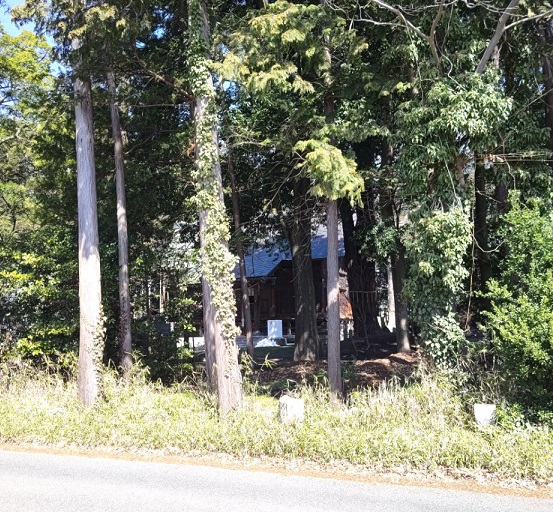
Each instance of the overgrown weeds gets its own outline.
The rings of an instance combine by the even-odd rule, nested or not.
[[[151,449],[180,454],[221,452],[241,456],[300,458],[318,461],[344,461],[382,470],[397,468],[428,470],[442,469],[487,471],[504,478],[528,478],[544,482],[553,482],[553,436],[548,428],[506,421],[496,426],[478,428],[474,423],[463,396],[450,381],[434,375],[424,373],[404,384],[392,380],[373,390],[354,391],[340,411],[330,408],[326,387],[301,387],[295,391],[306,401],[306,419],[301,425],[284,425],[277,421],[277,399],[248,393],[242,411],[223,417],[217,414],[215,402],[205,388],[183,383],[169,388],[148,381],[142,371],[136,371],[128,381],[122,381],[114,370],[105,370],[102,379],[103,398],[94,407],[82,408],[77,398],[76,382],[57,373],[4,364],[0,370],[0,441],[8,442],[97,448],[106,447],[126,450]]]

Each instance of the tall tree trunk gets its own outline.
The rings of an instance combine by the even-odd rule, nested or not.
[[[131,316],[129,281],[128,246],[128,238],[126,204],[125,183],[125,173],[123,149],[123,142],[118,109],[116,103],[116,86],[114,73],[110,69],[107,73],[107,79],[110,98],[110,105],[113,137],[114,143],[117,214],[119,281],[120,322],[119,337],[119,352],[120,364],[123,375],[127,375],[132,366]]]
[[[330,199],[327,205],[327,318],[327,323],[328,371],[328,376],[332,403],[339,403],[342,395],[342,382],[340,348],[340,316],[339,293],[339,272],[338,249],[338,201]]]
[[[345,254],[343,268],[346,270],[354,323],[354,333],[356,337],[365,338],[368,345],[368,336],[373,332],[379,329],[377,318],[378,314],[376,296],[376,270],[374,261],[370,261],[361,254],[355,239],[356,227],[354,221],[354,212],[350,204],[346,199],[339,202],[340,215],[342,220]],[[357,224],[365,222],[365,217],[360,210],[357,217]]]
[[[544,97],[545,107],[545,125],[549,130],[549,149],[553,152],[553,58],[550,54],[544,55],[543,67],[543,71],[545,86],[545,93]],[[541,34],[542,41],[545,49],[553,47],[553,22],[548,21],[542,29]],[[553,166],[553,155],[549,155],[549,163],[552,168]]]
[[[295,340],[294,361],[314,361],[320,357],[319,342],[317,328],[317,317],[311,253],[311,210],[307,202],[307,194],[309,187],[309,180],[302,178],[294,184],[294,196],[292,217],[288,222],[286,231],[292,254],[293,277],[295,300]]]
[[[480,155],[475,155],[475,173],[474,177],[475,195],[474,222],[474,231],[477,244],[477,250],[478,262],[480,273],[480,291],[487,292],[487,284],[492,276],[492,266],[490,260],[488,240],[488,234],[487,211],[488,203],[486,193],[486,171],[485,164]]]
[[[233,286],[233,269],[235,261],[228,248],[229,224],[224,204],[218,140],[215,90],[211,73],[208,64],[208,50],[210,41],[208,11],[202,0],[188,0],[189,28],[189,64],[194,106],[196,169],[194,179],[196,186],[196,199],[200,212],[200,255],[201,259],[207,375],[212,388],[216,388],[220,413],[224,414],[241,406],[242,398],[241,376],[238,361],[238,348],[236,342],[235,311],[236,307]]]
[[[396,245],[396,254],[392,256],[393,277],[395,304],[396,339],[398,352],[411,352],[409,339],[408,324],[408,304],[403,294],[403,288],[405,280],[406,271],[405,248],[399,239]]]
[[[387,268],[387,294],[388,316],[388,321],[387,326],[390,332],[394,332],[396,327],[395,314],[395,298],[393,280],[393,270],[392,259],[393,258],[389,257],[387,263],[386,270]]]
[[[246,347],[248,355],[253,359],[254,352],[251,317],[247,276],[244,255],[244,247],[241,238],[241,228],[239,202],[234,170],[234,165],[232,156],[229,152],[228,159],[228,170],[231,183],[233,211],[234,226],[237,237],[236,244],[236,248],[239,261],[240,278],[245,331],[246,341]]]
[[[509,4],[498,21],[495,31],[482,56],[476,69],[476,74],[483,74],[487,64],[492,57],[501,38],[505,30],[507,22],[511,16],[517,10],[520,0],[511,0]]]
[[[394,305],[397,352],[411,352],[409,339],[408,324],[408,304],[406,299],[403,294],[403,289],[406,272],[405,247],[401,241],[399,236],[399,232],[396,232],[396,242],[395,253],[391,255],[390,260]],[[396,213],[394,209],[394,198],[392,192],[388,189],[380,190],[381,209],[383,221],[388,227],[394,227],[397,231],[399,224],[399,219],[396,219]],[[383,149],[383,165],[392,166],[394,153],[392,145],[385,141]]]
[[[96,181],[95,173],[91,87],[89,79],[79,75],[80,69],[80,41],[72,40],[72,48],[78,57],[74,68],[73,85],[75,102],[76,144],[78,203],[78,235],[80,334],[78,372],[78,388],[79,396],[85,406],[94,404],[99,392],[98,371],[103,353],[104,335],[101,295],[101,279],[97,211]]]
[[[341,402],[343,387],[341,368],[340,345],[339,263],[338,250],[339,229],[338,224],[338,199],[330,197],[327,202],[327,257],[326,261],[327,287],[327,360],[331,404],[338,408]],[[324,107],[325,123],[333,124],[336,106],[335,100],[331,92],[332,82],[332,58],[328,44],[328,36],[325,36],[325,59],[329,70],[324,79],[325,85],[328,89],[324,99]],[[321,0],[321,4],[326,6],[328,0]],[[335,139],[331,138],[330,143],[335,145]]]

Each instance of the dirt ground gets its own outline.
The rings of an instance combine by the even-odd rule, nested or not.
[[[376,387],[383,381],[388,380],[395,376],[403,377],[412,374],[418,363],[418,357],[416,351],[411,354],[396,353],[393,337],[382,337],[370,339],[368,344],[361,342],[355,342],[355,349],[351,343],[342,344],[342,366],[345,389],[350,391],[357,388]],[[269,393],[276,395],[281,394],[284,390],[292,388],[303,382],[313,384],[320,380],[325,378],[327,367],[326,360],[314,362],[293,362],[293,346],[256,349],[255,359],[257,363],[256,377],[259,383],[270,387]]]

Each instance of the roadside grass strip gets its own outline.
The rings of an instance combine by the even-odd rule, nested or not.
[[[325,462],[346,462],[383,471],[400,467],[410,470],[434,471],[439,470],[484,471],[501,478],[527,479],[544,484],[553,482],[553,434],[546,426],[520,425],[478,427],[454,387],[438,376],[421,376],[406,383],[389,382],[375,390],[354,391],[340,410],[331,409],[325,386],[301,388],[297,393],[305,400],[305,420],[300,424],[281,424],[277,417],[278,401],[270,396],[246,395],[242,411],[222,417],[217,413],[214,399],[199,384],[168,387],[149,382],[139,373],[125,383],[111,370],[102,375],[102,398],[93,407],[85,408],[78,402],[76,380],[64,379],[56,374],[27,370],[22,372],[0,371],[0,442],[91,448],[136,449],[159,450],[172,454],[225,453],[240,457],[275,457]]]

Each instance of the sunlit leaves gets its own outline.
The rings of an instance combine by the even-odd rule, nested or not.
[[[341,150],[325,141],[311,139],[296,143],[294,150],[304,154],[302,161],[298,166],[312,181],[311,194],[335,200],[346,196],[354,204],[361,204],[361,194],[364,189],[364,181],[356,169],[356,162],[344,156]]]

